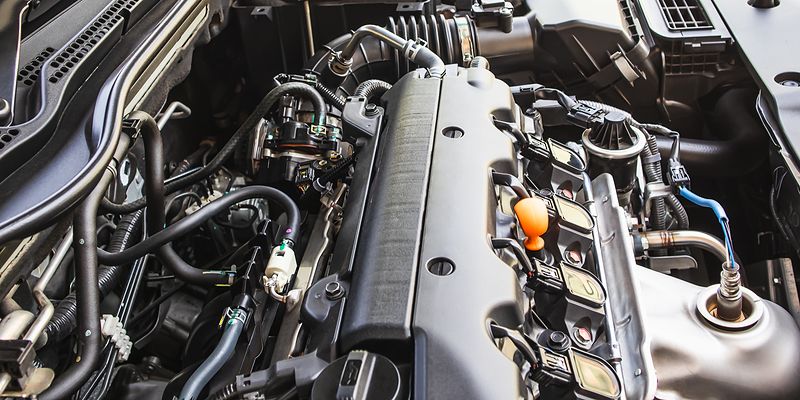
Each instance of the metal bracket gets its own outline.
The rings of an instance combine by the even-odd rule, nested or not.
[[[7,126],[12,120],[16,92],[20,44],[22,19],[29,6],[29,2],[25,0],[5,0],[0,3],[0,14],[3,18],[0,22],[0,70],[2,74],[0,80],[0,126]]]
[[[655,199],[667,197],[669,195],[673,193],[671,186],[667,185],[662,182],[652,182],[645,185],[644,196],[644,206],[646,215],[650,215],[651,202]]]
[[[697,262],[693,257],[686,255],[676,255],[674,256],[651,256],[648,258],[649,266],[651,269],[662,273],[669,274],[671,270],[678,270],[697,269]]]
[[[352,134],[362,137],[371,137],[376,135],[380,128],[383,115],[382,108],[369,103],[365,97],[360,97],[352,96],[347,98],[342,113],[342,120],[348,127],[348,135]]]

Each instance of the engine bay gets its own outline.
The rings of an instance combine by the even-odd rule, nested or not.
[[[790,106],[800,75],[784,71],[766,83],[742,25],[747,12],[762,18],[799,11],[800,5],[743,0],[738,8],[712,0],[577,0],[376,2],[356,0],[179,0],[78,0],[21,4],[9,12],[19,34],[11,90],[0,86],[0,388],[3,398],[80,399],[790,399],[800,397],[800,303],[794,269],[799,255],[798,180]]]

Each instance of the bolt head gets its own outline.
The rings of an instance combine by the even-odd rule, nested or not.
[[[552,331],[549,335],[547,341],[552,350],[557,351],[563,351],[567,350],[570,346],[570,340],[567,334],[560,331]]]
[[[588,328],[584,327],[576,327],[573,332],[574,339],[581,345],[586,345],[591,343],[592,339],[592,333]]]
[[[338,300],[344,296],[344,289],[342,285],[337,281],[333,281],[328,283],[325,287],[325,291],[326,297],[330,300]]]

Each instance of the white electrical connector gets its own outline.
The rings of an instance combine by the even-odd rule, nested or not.
[[[264,274],[265,281],[271,280],[276,290],[279,292],[284,288],[297,268],[297,264],[294,251],[291,247],[284,242],[273,248],[272,252],[266,267]]]
[[[107,314],[103,314],[101,321],[101,331],[102,335],[110,340],[118,350],[117,361],[120,362],[126,362],[132,350],[132,343],[121,321],[115,316]]]

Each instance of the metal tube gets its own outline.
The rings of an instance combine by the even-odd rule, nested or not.
[[[330,70],[335,74],[341,76],[346,76],[350,71],[353,56],[358,49],[363,39],[367,37],[373,37],[395,49],[405,58],[421,67],[426,68],[432,77],[441,78],[445,72],[445,66],[441,58],[428,48],[413,40],[408,40],[382,27],[374,25],[364,25],[355,31],[341,52],[337,53],[331,59],[328,65]]]
[[[159,130],[163,130],[169,120],[173,119],[188,118],[191,114],[191,109],[184,104],[178,101],[172,101],[168,106],[164,112],[159,116],[157,123]]]
[[[691,246],[699,248],[713,254],[723,262],[727,261],[727,249],[725,245],[719,238],[701,231],[685,230],[669,231],[663,230],[643,232],[642,237],[649,248],[667,248],[675,246]]]
[[[69,228],[63,239],[32,291],[35,300],[40,309],[39,313],[33,321],[22,340],[27,340],[35,345],[41,334],[52,317],[54,310],[53,305],[44,293],[46,287],[71,247],[72,243],[72,228]],[[25,318],[18,318],[13,320],[18,325],[12,330],[17,333],[12,337],[5,337],[12,332],[4,329],[0,336],[4,339],[16,340],[30,322],[32,314],[26,311]],[[0,375],[0,393],[4,392],[11,380],[11,376],[5,372]],[[5,321],[10,318],[13,314],[11,314],[2,320]]]
[[[309,0],[304,0],[303,4],[304,10],[305,21],[306,29],[306,36],[308,47],[308,52],[309,58],[313,57],[315,50],[313,31],[313,27],[311,17],[310,3]]]

